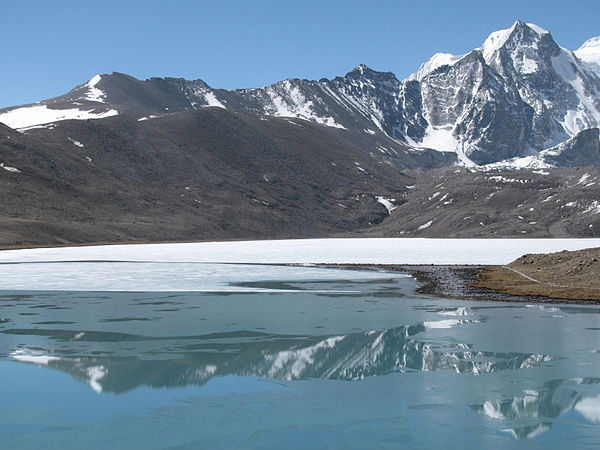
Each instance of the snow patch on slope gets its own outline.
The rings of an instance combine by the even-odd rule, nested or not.
[[[217,98],[214,93],[209,91],[204,94],[204,98],[207,103],[207,106],[218,107],[226,109],[225,108],[225,107]]]
[[[422,230],[428,228],[432,225],[433,221],[433,219],[418,227],[417,230]]]
[[[289,80],[287,80],[276,86],[266,87],[266,93],[270,99],[271,103],[271,110],[267,113],[279,117],[289,117],[306,119],[324,125],[332,127],[345,129],[345,127],[337,123],[333,117],[323,117],[316,114],[314,110],[314,104],[313,100],[307,100],[301,91],[297,86],[293,86]],[[285,97],[279,93],[277,88],[283,88],[287,97]]]
[[[455,152],[460,144],[454,135],[452,129],[434,127],[430,125],[426,131],[426,133],[419,145],[423,147],[430,148],[440,151],[447,152]]]
[[[0,114],[0,121],[12,128],[18,129],[65,120],[76,120],[99,119],[118,115],[118,111],[113,109],[100,112],[94,109],[90,110],[81,110],[76,108],[66,109],[51,109],[44,105],[34,105],[13,109]]]
[[[96,102],[102,103],[106,103],[106,94],[100,89],[96,86],[101,79],[101,75],[96,75],[88,81],[85,85],[87,91],[85,95],[80,99]]]
[[[576,110],[571,109],[567,111],[563,120],[562,126],[568,134],[574,135],[583,130],[589,128],[600,126],[600,108],[594,102],[594,97],[586,91],[580,72],[576,70],[577,62],[571,51],[563,48],[557,57],[553,57],[551,62],[553,67],[557,73],[564,81],[572,86],[579,100]]]
[[[18,169],[14,167],[5,165],[4,163],[0,163],[0,168],[12,173],[19,173],[22,172]]]
[[[551,162],[553,158],[558,156],[570,148],[571,144],[575,138],[571,138],[563,142],[562,142],[555,146],[542,150],[536,155],[532,155],[524,157],[517,157],[482,166],[480,167],[484,170],[511,170],[534,169],[544,169],[557,167],[557,165]]]
[[[76,146],[80,148],[84,148],[84,145],[80,142],[69,137],[67,137],[68,140]]]
[[[381,203],[387,210],[390,215],[392,211],[398,207],[394,203],[395,199],[389,199],[383,196],[376,196],[377,202]]]
[[[481,166],[484,171],[490,170],[494,171],[497,170],[512,170],[535,169],[551,168],[555,166],[544,161],[543,158],[537,155],[531,155],[533,156],[521,157],[517,157]]]

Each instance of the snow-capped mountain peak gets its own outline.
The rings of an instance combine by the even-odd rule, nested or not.
[[[559,46],[548,31],[537,25],[516,21],[511,27],[491,33],[480,48],[460,57],[447,54],[436,54],[406,81],[418,81],[422,107],[421,112],[426,124],[423,131],[408,141],[413,145],[457,152],[458,159],[466,163],[488,164],[503,159],[535,155],[542,150],[553,147],[584,130],[600,126],[600,83],[587,66],[581,63],[572,52]],[[590,41],[585,48],[596,50],[595,41]]]
[[[363,64],[358,64],[354,69],[354,71],[357,71],[361,73],[362,74],[364,74],[365,71],[371,70],[367,65]]]
[[[491,33],[486,39],[480,48],[481,51],[486,61],[489,61],[494,52],[498,51],[504,44],[509,38],[511,33],[515,30],[518,25],[523,23],[519,21],[516,21],[511,28],[499,30]]]
[[[585,62],[592,71],[600,78],[600,36],[597,36],[587,40],[581,47],[574,52],[579,59]]]
[[[536,53],[539,49],[541,40],[551,38],[550,33],[538,25],[527,23],[517,20],[510,28],[501,30],[491,33],[480,48],[486,63],[492,65],[498,64],[499,54],[504,49],[514,52],[519,50],[530,49],[529,53]],[[531,71],[535,70],[535,64],[531,63],[524,63],[525,70]],[[519,56],[513,55],[513,59]]]

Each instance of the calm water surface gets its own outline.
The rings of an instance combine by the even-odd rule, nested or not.
[[[303,282],[284,272],[289,278],[228,282],[230,287],[248,292],[138,292],[2,291],[0,299],[0,448],[102,449],[107,448],[271,448],[275,449],[316,448],[600,448],[600,307],[463,302],[415,295],[416,282],[400,274],[372,273],[361,277],[357,271],[337,271],[313,281],[305,279],[310,268],[298,268],[303,274]]]

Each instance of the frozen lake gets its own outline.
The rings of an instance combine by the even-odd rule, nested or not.
[[[338,277],[336,272],[301,268],[290,269],[281,264],[358,263],[401,264],[506,264],[525,253],[536,253],[578,249],[600,246],[600,239],[389,239],[320,239],[273,241],[257,241],[91,246],[0,251],[0,277],[3,289],[30,290],[132,291],[192,291],[249,290],[232,284],[248,281],[279,279],[291,277],[297,280]]]
[[[4,288],[0,293],[0,448],[96,449],[129,448],[542,448],[598,448],[600,440],[600,308],[595,306],[514,304],[461,301],[415,295],[416,281],[402,274],[370,270],[252,264],[252,252],[215,244],[191,244],[193,249],[170,244],[166,246],[122,246],[1,252],[0,274]],[[469,253],[458,241],[398,240],[385,244],[367,240],[380,253],[372,258],[412,257],[417,258],[451,258],[454,250],[457,263],[507,262],[524,252],[599,245],[597,241],[518,241],[486,241],[486,248],[469,243]],[[326,240],[312,241],[303,249],[276,249],[273,243],[242,244],[259,248],[275,262],[316,263],[315,257],[346,258],[335,262],[356,262],[341,243],[338,255]],[[355,242],[359,257],[369,254],[362,242]],[[423,243],[429,255],[419,255],[417,242]],[[228,257],[241,264],[223,264]],[[419,262],[414,260],[360,262]],[[223,261],[208,262],[220,254]]]

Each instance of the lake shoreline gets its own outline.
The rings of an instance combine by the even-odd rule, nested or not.
[[[373,268],[396,272],[408,273],[420,283],[415,292],[432,297],[440,297],[472,301],[487,301],[521,303],[596,305],[600,304],[600,300],[594,299],[569,298],[568,296],[560,297],[554,297],[543,295],[525,295],[511,289],[510,283],[486,283],[488,274],[503,270],[503,266],[487,265],[406,265],[374,264],[325,264],[323,266],[336,267]]]

